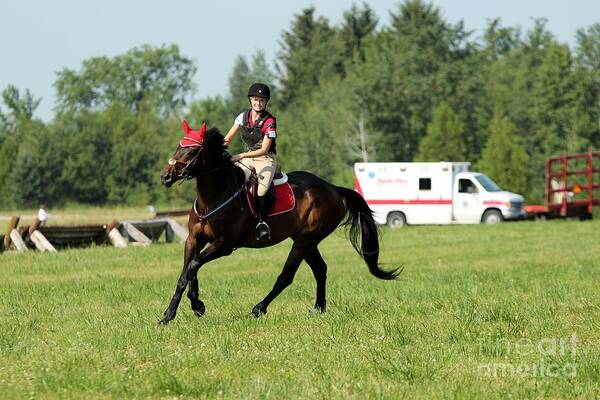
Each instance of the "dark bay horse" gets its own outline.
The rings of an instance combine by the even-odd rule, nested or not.
[[[161,182],[168,187],[179,180],[196,178],[197,199],[189,215],[188,225],[189,235],[185,243],[183,270],[179,277],[175,292],[160,323],[167,323],[175,318],[177,309],[185,289],[189,284],[188,295],[192,309],[196,315],[201,316],[205,313],[205,305],[199,298],[199,285],[197,275],[199,268],[208,262],[230,254],[239,247],[260,248],[274,245],[290,237],[294,242],[285,264],[272,289],[263,300],[254,306],[252,313],[255,317],[265,314],[270,303],[293,281],[295,274],[303,260],[310,266],[317,284],[314,312],[326,312],[326,280],[327,266],[317,246],[341,224],[349,227],[349,238],[353,246],[365,261],[372,275],[380,279],[387,280],[395,279],[400,273],[398,269],[387,271],[378,267],[379,245],[377,228],[370,209],[361,195],[350,189],[335,186],[308,172],[298,171],[288,173],[288,179],[296,200],[296,207],[291,211],[270,217],[266,220],[271,228],[271,238],[267,241],[257,241],[254,232],[256,220],[244,196],[246,175],[240,166],[232,161],[223,142],[223,137],[215,127],[207,131],[204,123],[200,130],[192,131],[184,120],[185,136],[161,174]],[[182,146],[184,138],[194,142],[193,146]]]

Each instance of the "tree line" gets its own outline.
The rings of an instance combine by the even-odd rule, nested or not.
[[[476,169],[493,177],[503,188],[524,194],[529,202],[540,202],[544,191],[544,164],[548,156],[600,147],[600,23],[578,29],[574,47],[559,42],[547,28],[545,20],[537,19],[528,31],[504,25],[494,18],[480,35],[466,30],[462,22],[451,24],[443,18],[439,8],[423,0],[406,0],[390,11],[390,23],[384,26],[367,3],[350,7],[336,26],[311,7],[301,10],[282,34],[276,61],[271,66],[262,51],[235,60],[226,95],[193,99],[195,62],[181,54],[177,46],[140,46],[114,58],[96,57],[84,60],[79,70],[59,70],[55,84],[57,99],[53,120],[46,124],[34,116],[39,100],[31,92],[10,86],[3,90],[0,106],[0,209],[33,206],[42,201],[55,206],[70,203],[183,205],[194,199],[194,185],[182,184],[168,191],[160,186],[158,175],[181,136],[180,120],[184,117],[197,126],[202,120],[227,132],[237,114],[247,107],[246,90],[251,83],[262,80],[273,88],[270,109],[278,118],[278,158],[285,170],[309,170],[337,184],[352,186],[352,163],[359,161],[470,161]],[[238,140],[230,149],[233,154],[242,148]]]

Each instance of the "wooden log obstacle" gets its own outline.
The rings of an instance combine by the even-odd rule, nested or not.
[[[20,221],[20,217],[16,216],[13,216],[10,221],[7,227],[6,232],[3,238],[3,243],[2,250],[8,250],[13,245],[18,252],[28,251],[28,249],[20,234],[17,230],[18,225]]]
[[[17,228],[20,217],[13,217],[7,227],[5,234],[0,236],[0,252],[13,248],[19,251],[26,251],[30,249],[37,249],[41,251],[55,252],[59,249],[86,247],[93,245],[103,245],[110,244],[119,248],[124,248],[130,245],[147,246],[158,241],[163,237],[166,242],[172,242],[176,240],[183,242],[187,239],[187,229],[182,226],[174,220],[169,218],[133,221],[118,221],[114,220],[108,224],[68,226],[41,226],[37,220],[31,225]]]
[[[174,220],[169,218],[144,220],[130,221],[122,221],[119,227],[119,231],[128,241],[133,242],[141,243],[146,245],[157,241],[164,235],[166,242],[173,242],[176,238],[180,241],[184,242],[187,238],[188,233],[187,230]]]

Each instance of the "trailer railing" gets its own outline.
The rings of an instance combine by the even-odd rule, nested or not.
[[[593,205],[600,205],[600,196],[595,195],[594,191],[600,189],[600,152],[596,152],[591,149],[586,153],[555,156],[548,158],[546,165],[546,202],[549,213],[557,212],[562,216],[592,216]]]

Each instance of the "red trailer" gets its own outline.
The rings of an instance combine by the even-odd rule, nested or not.
[[[592,218],[593,206],[600,205],[600,152],[595,152],[590,149],[587,153],[556,156],[548,158],[546,165],[546,205],[535,205],[525,206],[528,217],[539,219],[562,217],[578,217],[583,220]]]

